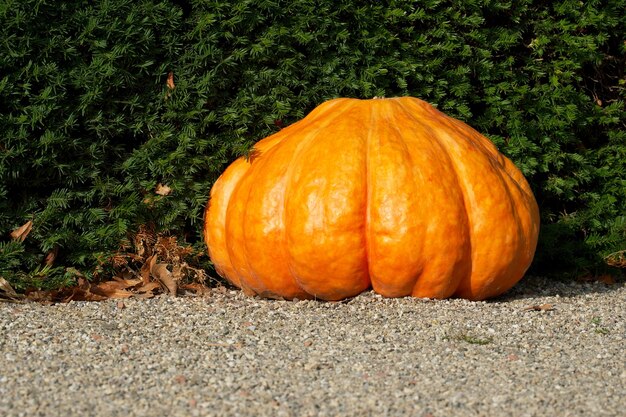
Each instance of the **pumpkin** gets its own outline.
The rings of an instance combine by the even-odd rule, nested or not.
[[[532,260],[536,246],[539,226],[538,207],[527,181],[510,160],[503,156],[489,140],[467,125],[444,114],[425,102],[411,97],[363,100],[340,98],[323,103],[300,121],[256,143],[250,155],[234,161],[214,183],[205,215],[204,237],[217,272],[247,293],[273,298],[338,300],[356,295],[370,288],[386,297],[410,296],[436,298],[458,297],[474,300],[482,300],[505,292],[521,279]]]

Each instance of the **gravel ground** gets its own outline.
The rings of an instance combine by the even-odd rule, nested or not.
[[[159,297],[149,300],[134,300],[51,305],[0,303],[0,416],[193,416],[197,415],[280,416],[626,416],[626,285],[564,283],[530,277],[505,296],[489,302],[470,302],[462,300],[384,299],[370,292],[344,302],[276,301],[245,297],[240,292],[222,288],[205,297]],[[544,310],[529,310],[525,308],[545,304]]]

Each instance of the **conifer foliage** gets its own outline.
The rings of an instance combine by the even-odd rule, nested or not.
[[[89,277],[102,269],[115,251],[133,241],[133,234],[145,225],[201,246],[200,225],[210,186],[228,162],[248,151],[253,142],[303,117],[311,109],[329,98],[412,95],[430,102],[489,136],[505,154],[513,159],[530,180],[542,210],[542,231],[535,272],[592,270],[603,265],[603,257],[626,249],[626,35],[626,1],[452,0],[409,1],[307,0],[76,1],[8,0],[0,5],[0,275],[17,287],[66,284],[80,274]],[[31,222],[21,235],[10,233]]]

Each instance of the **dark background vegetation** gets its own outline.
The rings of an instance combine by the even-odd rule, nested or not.
[[[70,1],[6,0],[0,3],[0,275],[16,287],[41,286],[50,288],[70,283],[79,273],[89,277],[109,271],[111,254],[131,244],[139,226],[174,236],[201,249],[202,215],[212,183],[229,162],[247,151],[255,141],[297,120],[323,101],[336,97],[415,96],[428,101],[487,135],[528,176],[542,211],[542,230],[533,272],[564,274],[596,273],[605,267],[604,256],[626,248],[626,80],[626,1],[448,0],[403,1],[315,0]],[[22,243],[9,233],[32,219],[33,229]],[[169,196],[156,194],[159,183],[172,188]],[[166,84],[169,73],[174,73],[174,90]]]

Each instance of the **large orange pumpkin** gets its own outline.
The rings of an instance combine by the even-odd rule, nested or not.
[[[218,273],[246,292],[267,297],[337,299],[353,296],[369,288],[387,297],[410,296],[440,298],[455,296],[479,301],[503,293],[520,280],[531,262],[536,247],[539,225],[538,207],[527,182],[519,170],[486,138],[465,124],[443,114],[425,102],[414,98],[398,98],[363,100],[340,98],[323,103],[302,120],[257,143],[249,159],[241,158],[232,163],[214,184],[205,218],[204,232],[210,255]]]

